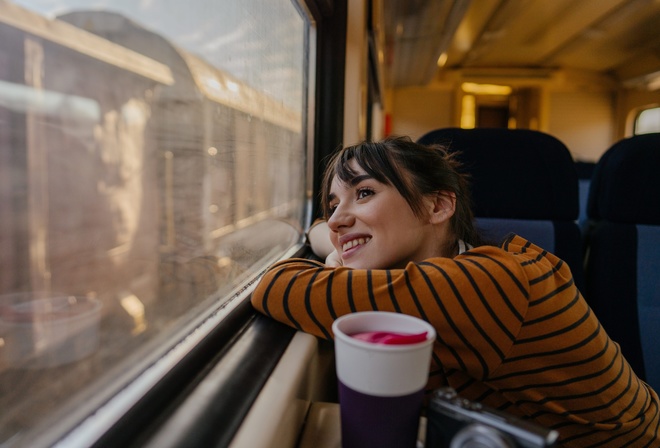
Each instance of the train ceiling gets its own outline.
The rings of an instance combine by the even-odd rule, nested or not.
[[[438,71],[438,59],[445,58],[444,69],[571,69],[597,72],[610,75],[617,81],[647,85],[660,74],[660,0],[386,0],[382,0],[376,12],[383,15],[385,26],[382,30],[386,81],[392,87],[423,85],[431,81]]]

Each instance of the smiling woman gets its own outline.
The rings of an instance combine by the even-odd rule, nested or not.
[[[510,234],[499,247],[483,244],[474,238],[474,228],[462,226],[459,210],[471,218],[466,184],[441,148],[426,147],[401,138],[343,148],[329,163],[323,188],[331,240],[335,248],[326,265],[312,260],[290,259],[275,264],[265,275],[253,293],[252,304],[260,311],[297,329],[332,340],[332,324],[339,316],[358,311],[391,311],[415,316],[431,323],[437,332],[427,391],[448,385],[466,398],[536,422],[560,433],[559,445],[573,448],[631,442],[646,446],[658,437],[660,401],[655,391],[637,377],[588,306],[574,282],[569,266],[562,260],[517,235]]]

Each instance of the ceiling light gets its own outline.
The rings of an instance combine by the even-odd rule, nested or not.
[[[468,83],[462,83],[462,90],[467,93],[477,94],[494,95],[510,95],[513,89],[509,86],[496,85],[488,84]]]

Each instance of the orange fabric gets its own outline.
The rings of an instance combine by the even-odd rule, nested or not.
[[[657,435],[660,423],[658,395],[634,374],[615,343],[609,338],[575,286],[569,267],[560,259],[523,239],[513,235],[500,247],[480,246],[454,258],[433,258],[396,270],[357,270],[346,268],[326,268],[322,263],[301,259],[290,259],[275,264],[265,275],[253,294],[252,303],[256,309],[299,330],[330,339],[333,319],[350,312],[376,310],[400,312],[422,318],[435,326],[437,334],[427,390],[450,384],[462,396],[518,415],[559,431],[561,446],[572,447],[601,446],[660,446]]]

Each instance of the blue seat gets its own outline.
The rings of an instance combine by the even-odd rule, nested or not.
[[[418,139],[421,144],[443,144],[451,151],[458,151],[457,157],[471,178],[473,203],[477,226],[485,237],[493,242],[498,242],[510,232],[514,232],[563,259],[571,268],[577,285],[584,294],[585,290],[583,269],[582,238],[577,222],[579,210],[578,180],[576,168],[570,152],[562,142],[546,133],[530,130],[515,130],[496,128],[480,128],[472,129],[444,128],[429,132]]]
[[[591,180],[596,164],[594,162],[576,161],[575,164],[578,175],[579,195],[579,208],[578,225],[583,234],[587,231],[588,225],[587,205]]]
[[[660,347],[658,343],[660,314],[660,133],[635,136],[622,140],[613,145],[600,159],[593,174],[587,210],[591,226],[588,236],[587,256],[585,270],[590,305],[612,339],[620,344],[622,352],[638,375],[654,387],[660,389]]]

